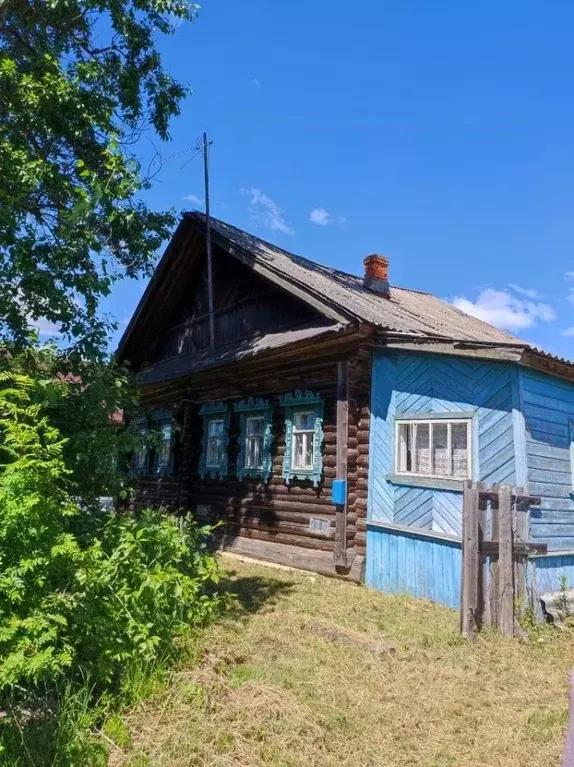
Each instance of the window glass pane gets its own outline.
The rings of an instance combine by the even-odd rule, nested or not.
[[[314,433],[306,433],[295,433],[293,436],[293,467],[311,469],[313,468],[314,436]]]
[[[433,461],[433,473],[439,475],[448,475],[450,472],[448,450],[448,432],[449,424],[445,422],[443,423],[434,423],[432,426],[432,439]]]
[[[312,468],[313,466],[314,439],[314,433],[310,433],[305,435],[305,449],[304,453],[305,461],[305,466]]]
[[[470,428],[469,422],[451,421],[421,421],[399,423],[397,434],[397,453],[396,464],[398,472],[435,476],[469,477],[470,472],[470,458],[469,454]]]
[[[208,436],[222,436],[224,429],[224,421],[220,419],[211,419],[208,424]]]
[[[311,411],[307,412],[298,412],[294,413],[293,428],[298,431],[310,431],[314,430],[315,426],[315,413]]]
[[[246,440],[246,468],[262,468],[263,462],[263,437],[259,436],[248,436]]]
[[[293,438],[293,464],[295,467],[299,467],[303,466],[303,434],[295,434]]]
[[[399,472],[411,471],[410,464],[411,466],[411,457],[410,442],[409,438],[410,430],[409,424],[399,423],[398,440],[398,447],[399,451],[398,456],[397,467]]]
[[[411,470],[417,473],[430,473],[431,469],[430,454],[430,424],[421,422],[417,424],[412,424],[412,431],[411,436],[414,446],[414,454],[413,467]]]
[[[455,476],[469,477],[468,449],[468,425],[465,423],[453,423],[451,427],[452,463],[454,477]]]
[[[207,467],[218,467],[222,464],[224,445],[224,423],[223,419],[211,419],[208,423],[208,432],[206,458]]]
[[[250,417],[246,419],[246,430],[247,436],[256,435],[261,435],[264,433],[265,421],[264,417]]]
[[[222,439],[217,437],[213,437],[208,439],[207,454],[207,462],[208,466],[215,467],[219,466],[221,464],[222,454]]]

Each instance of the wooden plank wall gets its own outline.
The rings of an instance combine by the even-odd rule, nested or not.
[[[238,536],[262,543],[262,552],[267,544],[275,543],[334,553],[336,508],[331,501],[331,486],[336,474],[336,447],[337,358],[322,359],[319,351],[317,361],[302,360],[261,372],[253,362],[211,372],[208,387],[204,379],[185,380],[178,393],[170,392],[169,399],[157,391],[146,391],[145,401],[151,406],[172,406],[179,399],[178,418],[181,427],[187,410],[187,428],[176,453],[177,478],[143,478],[138,481],[136,505],[140,507],[147,505],[189,509],[205,522],[225,522],[224,530],[227,540]],[[200,478],[198,472],[202,431],[202,423],[198,413],[201,402],[218,398],[232,402],[247,396],[258,396],[270,399],[273,404],[272,476],[269,482],[247,479],[240,482],[234,474],[238,453],[238,418],[231,419],[228,477],[224,479]],[[349,568],[356,556],[365,556],[370,413],[369,406],[370,353],[365,349],[354,349],[349,359],[349,394],[347,454],[348,494],[346,535],[347,560]],[[278,401],[279,395],[297,388],[310,389],[321,394],[324,399],[323,481],[317,489],[308,481],[293,480],[288,487],[281,476],[285,446],[284,412]],[[328,528],[323,532],[309,529],[311,518],[323,521]],[[194,400],[192,405],[184,403],[185,398]]]
[[[460,536],[462,531],[462,489],[455,491],[392,484],[386,478],[393,473],[394,420],[396,416],[411,413],[447,413],[470,412],[476,414],[477,438],[474,445],[477,456],[478,480],[515,485],[515,472],[513,426],[513,391],[511,379],[512,366],[504,363],[488,363],[453,357],[424,354],[390,354],[386,352],[373,352],[373,369],[371,448],[372,470],[370,474],[370,518],[376,521],[386,521]]]
[[[458,610],[460,606],[461,566],[461,543],[453,540],[441,539],[423,531],[389,529],[383,526],[369,526],[368,535],[368,557],[366,563],[366,584],[381,591],[397,594],[408,594],[415,597],[431,599],[436,602]]]
[[[549,375],[528,370],[521,370],[519,379],[520,393],[525,424],[526,438],[527,484],[530,493],[541,497],[541,507],[531,509],[531,533],[534,540],[548,544],[549,550],[563,551],[574,550],[574,510],[571,458],[572,433],[569,422],[574,420],[574,384],[556,378]]]

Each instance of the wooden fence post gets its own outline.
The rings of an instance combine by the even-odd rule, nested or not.
[[[523,616],[527,606],[528,598],[526,572],[526,567],[528,558],[526,554],[520,554],[516,555],[515,564],[515,596],[518,608],[518,615]],[[529,540],[530,526],[530,514],[529,509],[520,505],[518,498],[524,496],[527,492],[522,488],[517,488],[515,492],[517,497],[515,509],[515,541],[526,544]]]
[[[478,548],[479,492],[476,486],[470,481],[466,481],[464,485],[463,500],[463,543],[462,547],[461,630],[462,635],[469,639],[475,638],[477,625],[477,614],[479,601],[478,586],[479,553]]]
[[[501,485],[499,491],[499,546],[498,569],[498,625],[501,635],[508,638],[514,636],[514,597],[512,519],[512,510],[511,506],[512,490],[509,485]]]
[[[488,555],[481,553],[482,544],[489,539],[489,509],[488,496],[486,495],[487,487],[486,483],[482,482],[477,482],[478,494],[478,535],[479,555],[478,578],[478,595],[479,599],[477,621],[479,628],[488,627],[492,624],[491,616],[490,593],[491,581]]]

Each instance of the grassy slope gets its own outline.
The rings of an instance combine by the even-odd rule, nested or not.
[[[567,677],[574,660],[574,634],[545,629],[527,645],[490,636],[469,644],[458,638],[456,613],[424,601],[389,596],[337,580],[272,569],[225,559],[239,603],[232,617],[209,629],[202,641],[202,658],[196,668],[178,674],[168,691],[137,707],[126,719],[132,741],[127,755],[115,750],[110,764],[159,767],[237,767],[386,766],[529,767],[558,765],[567,715]],[[372,641],[396,645],[396,653],[372,652]]]

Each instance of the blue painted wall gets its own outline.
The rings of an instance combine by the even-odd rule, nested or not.
[[[551,592],[558,591],[561,586],[561,577],[565,576],[567,588],[574,588],[574,553],[567,555],[543,556],[535,558],[536,566],[536,582],[538,593],[541,595],[546,592]]]
[[[408,532],[370,528],[367,532],[367,540],[366,583],[370,586],[386,592],[398,594],[407,593],[416,597],[427,598],[455,609],[459,609],[460,599],[461,548],[458,542],[437,540],[415,532]]]
[[[372,366],[371,431],[368,510],[370,520],[413,526],[456,535],[461,535],[462,519],[462,491],[450,491],[391,484],[387,479],[393,472],[394,450],[394,420],[397,415],[425,413],[471,412],[475,414],[475,480],[516,484],[516,468],[513,424],[517,417],[516,409],[517,401],[516,369],[508,364],[484,363],[457,357],[418,354],[408,355],[374,351]]]
[[[531,531],[534,539],[548,544],[549,550],[561,551],[574,550],[574,502],[572,492],[571,459],[571,437],[569,421],[574,420],[574,385],[549,375],[524,369],[519,369],[519,390],[525,430],[527,486],[531,493],[541,496],[541,506],[531,511]]]
[[[571,459],[574,413],[574,385],[552,376],[512,365],[425,354],[398,354],[381,351],[373,353],[372,372],[371,423],[368,517],[371,523],[367,535],[366,581],[369,585],[393,593],[406,592],[458,608],[460,586],[460,544],[425,536],[423,530],[460,537],[462,525],[462,491],[394,484],[388,477],[394,473],[394,417],[410,414],[472,413],[474,437],[473,479],[527,487],[532,494],[541,496],[541,506],[532,510],[532,538],[548,544],[549,551],[571,552],[566,556],[540,557],[537,561],[538,588],[541,592],[558,589],[561,575],[565,575],[570,586],[574,588],[574,497],[572,485]],[[376,522],[412,528],[404,530],[377,527]]]

